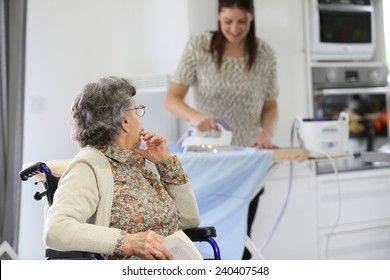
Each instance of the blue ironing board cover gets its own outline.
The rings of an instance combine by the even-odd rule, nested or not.
[[[189,152],[183,153],[176,145],[169,143],[171,150],[179,159],[188,176],[196,197],[200,211],[201,217],[201,226],[215,226],[217,232],[217,236],[216,240],[220,248],[222,259],[233,260],[241,259],[245,245],[248,208],[253,195],[259,185],[263,180],[272,164],[273,150],[263,150],[252,148],[236,147],[230,151],[223,151],[215,153],[211,152]],[[212,253],[208,244],[201,243],[197,245],[203,256],[212,258]]]

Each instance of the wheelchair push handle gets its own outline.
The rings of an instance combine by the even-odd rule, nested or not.
[[[52,175],[50,170],[45,163],[41,162],[37,162],[22,170],[19,173],[21,180],[25,181],[39,173],[45,173],[46,176],[50,176]]]

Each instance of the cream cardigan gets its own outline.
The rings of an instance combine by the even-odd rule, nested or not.
[[[48,210],[44,233],[44,242],[48,247],[62,251],[88,251],[108,255],[112,254],[120,233],[120,229],[109,228],[109,224],[113,197],[114,182],[110,164],[104,155],[94,147],[87,147],[80,150],[61,177],[58,188],[54,197],[54,203]],[[200,216],[195,197],[189,183],[182,185],[174,185],[164,186],[174,201],[178,212],[179,228],[187,228],[199,226]],[[156,172],[151,163],[147,161],[147,167]]]

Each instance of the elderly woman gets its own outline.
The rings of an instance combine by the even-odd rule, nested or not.
[[[195,199],[187,177],[176,156],[172,156],[164,138],[142,128],[140,119],[146,111],[143,105],[136,106],[133,96],[137,93],[128,80],[115,77],[108,77],[86,85],[76,98],[71,109],[73,129],[73,137],[82,147],[62,176],[55,194],[53,205],[49,208],[44,233],[44,239],[47,246],[56,250],[65,251],[73,250],[100,253],[110,259],[123,259],[131,257],[146,259],[173,259],[172,255],[163,245],[165,237],[178,230],[198,226],[199,222],[199,213]]]

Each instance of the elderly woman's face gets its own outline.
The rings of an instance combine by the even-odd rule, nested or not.
[[[126,141],[127,149],[131,150],[136,147],[139,147],[141,142],[140,131],[141,133],[142,127],[140,117],[135,109],[134,110],[132,109],[136,107],[135,103],[134,102],[131,108],[132,110],[128,110],[126,113],[125,119],[127,120],[129,128],[128,133],[125,134],[126,138]]]

